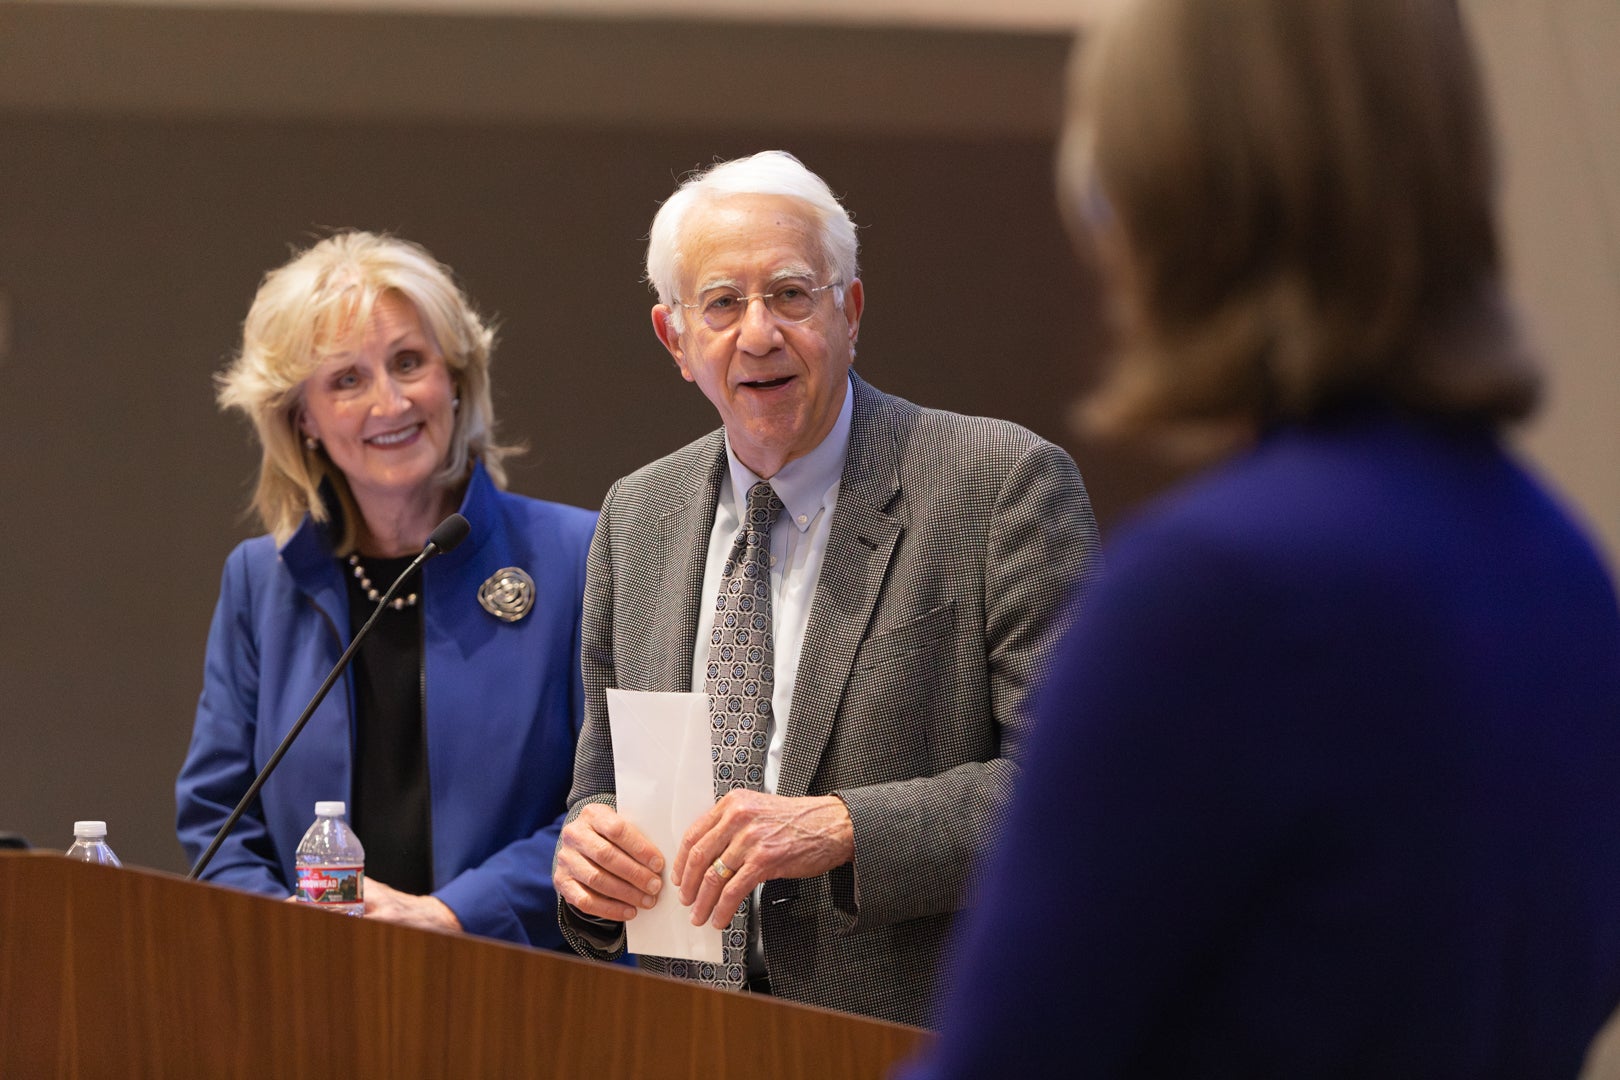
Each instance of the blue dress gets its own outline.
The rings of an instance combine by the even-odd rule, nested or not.
[[[596,513],[501,492],[477,466],[460,509],[472,526],[467,541],[422,568],[424,718],[429,766],[433,894],[454,912],[468,932],[525,944],[563,948],[550,874],[583,713],[579,651],[584,569]],[[207,648],[205,675],[191,745],[177,782],[178,835],[191,861],[198,857],[346,647],[351,633],[347,592],[324,529],[307,520],[280,551],[267,535],[240,544],[226,564]],[[320,799],[348,799],[352,777],[353,687],[347,676],[333,689],[209,866],[205,879],[280,898],[292,892],[294,851]],[[479,605],[478,587],[499,570],[516,565],[535,580],[536,603],[520,622],[502,622]]]
[[[956,1076],[1572,1078],[1599,1023],[1620,1000],[1620,618],[1613,589],[1592,547],[1545,491],[1487,436],[1365,414],[1335,425],[1286,430],[1152,506],[1120,536],[1041,694],[1038,725],[1004,839],[987,865],[951,978],[939,1042],[907,1080]]]

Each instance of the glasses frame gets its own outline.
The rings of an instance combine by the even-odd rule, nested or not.
[[[815,305],[802,319],[791,319],[782,317],[769,304],[770,299],[792,286],[785,286],[777,291],[737,295],[740,304],[735,320],[719,327],[711,323],[706,313],[699,311],[699,318],[711,331],[722,332],[730,329],[741,323],[746,316],[750,304],[755,300],[763,302],[770,317],[780,323],[791,325],[801,325],[814,317],[816,313]],[[835,279],[825,284],[808,288],[807,292],[813,296],[842,285],[841,279]],[[687,303],[676,297],[674,302],[680,307],[687,310],[697,310],[703,308],[703,302]]]

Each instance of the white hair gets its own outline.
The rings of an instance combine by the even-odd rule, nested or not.
[[[677,302],[677,276],[687,240],[682,231],[687,214],[696,206],[736,195],[773,195],[791,197],[804,203],[814,220],[823,260],[840,285],[834,291],[835,302],[842,308],[845,287],[856,279],[858,244],[854,222],[823,179],[806,168],[796,157],[786,151],[772,150],[725,162],[688,176],[674,194],[663,203],[655,217],[649,235],[646,264],[647,279],[661,303],[672,307],[671,321],[677,333],[683,329],[682,309]]]

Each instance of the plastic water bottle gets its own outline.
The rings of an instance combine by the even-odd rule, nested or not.
[[[299,902],[317,905],[323,909],[353,916],[363,916],[364,850],[345,818],[346,804],[341,801],[320,801],[315,806],[316,819],[302,838],[295,855],[297,886],[295,894]]]
[[[68,859],[114,866],[122,866],[120,861],[106,842],[107,827],[104,821],[83,820],[74,822],[74,841],[65,854]]]

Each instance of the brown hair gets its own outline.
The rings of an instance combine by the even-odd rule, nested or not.
[[[1316,419],[1351,404],[1378,403],[1436,417],[1495,423],[1526,416],[1536,403],[1537,377],[1515,334],[1502,292],[1493,210],[1494,162],[1481,90],[1455,0],[1142,0],[1124,7],[1094,42],[1079,45],[1071,69],[1069,115],[1059,162],[1063,206],[1075,232],[1094,234],[1117,289],[1124,349],[1117,370],[1088,405],[1089,419],[1102,430],[1129,431],[1188,421],[1239,419],[1251,424]]]

